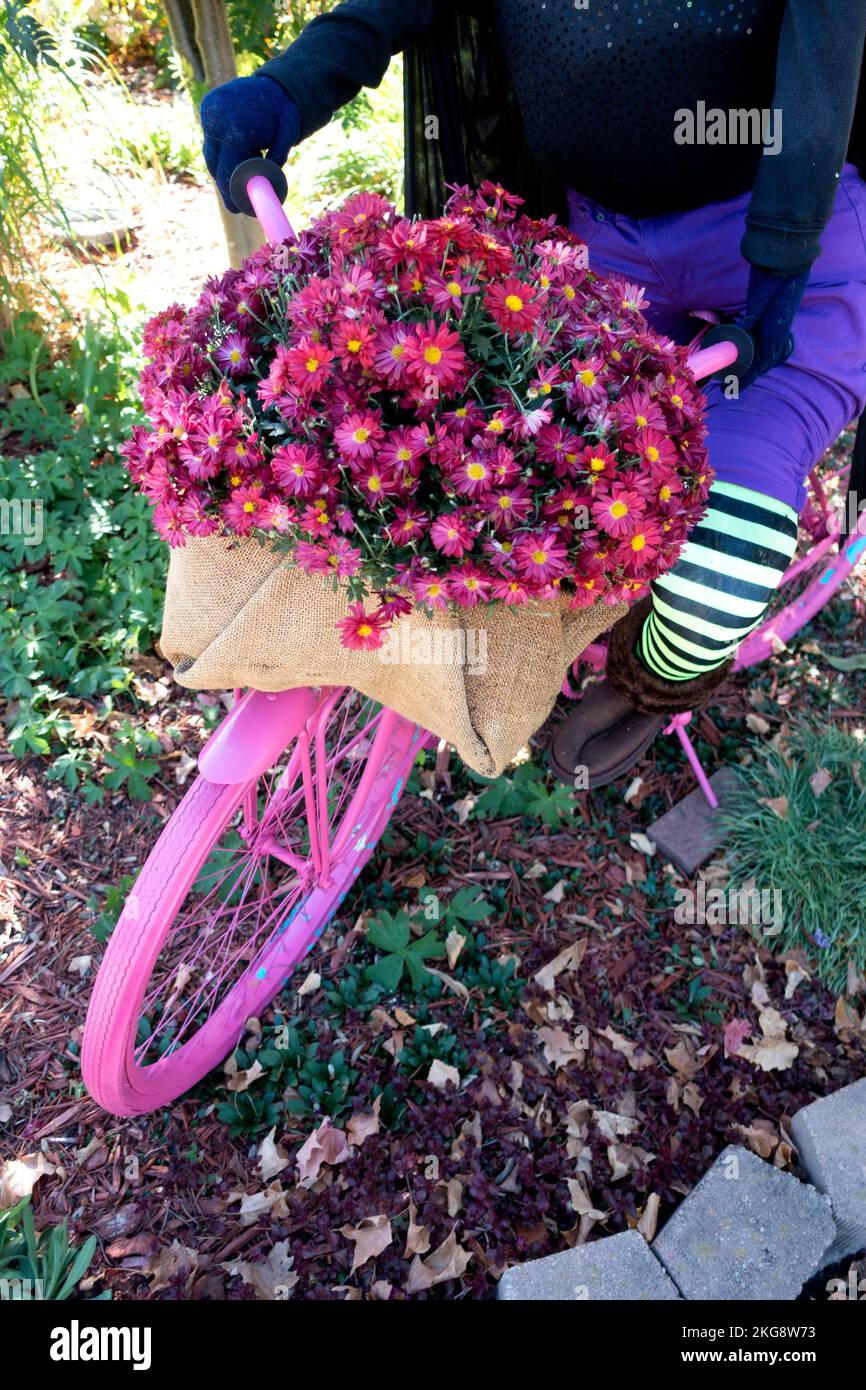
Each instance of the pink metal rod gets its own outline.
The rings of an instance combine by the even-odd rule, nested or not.
[[[252,177],[247,184],[247,193],[255,211],[258,220],[269,243],[277,244],[287,239],[294,239],[294,233],[281,204],[269,181],[263,175],[257,174]]]
[[[733,342],[723,341],[706,348],[700,349],[690,355],[687,360],[687,366],[698,380],[708,377],[736,361],[738,354],[737,346]]]

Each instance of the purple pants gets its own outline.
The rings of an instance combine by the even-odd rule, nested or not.
[[[822,237],[823,252],[816,261],[793,325],[795,348],[791,358],[761,377],[736,400],[726,398],[718,381],[707,384],[709,460],[718,479],[757,490],[802,510],[807,473],[866,404],[866,184],[852,165],[846,165],[840,178],[833,214]],[[740,252],[749,194],[690,211],[637,220],[608,210],[577,193],[569,191],[570,228],[588,243],[590,266],[601,274],[616,273],[644,287],[651,304],[646,314],[655,329],[685,344],[701,326],[690,314],[706,309],[731,317],[744,308],[749,269]]]

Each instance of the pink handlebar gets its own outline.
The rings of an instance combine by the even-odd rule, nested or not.
[[[271,184],[264,175],[258,174],[250,178],[246,185],[247,194],[267,240],[272,245],[287,239],[294,239],[294,233],[281,204]]]
[[[714,344],[710,347],[699,349],[688,357],[687,366],[698,380],[708,377],[734,363],[738,356],[738,349],[735,343],[728,341],[723,341]]]

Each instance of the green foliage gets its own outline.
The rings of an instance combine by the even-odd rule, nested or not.
[[[428,1072],[432,1062],[437,1059],[462,1071],[467,1063],[467,1053],[460,1043],[456,1034],[442,1029],[431,1031],[430,1027],[417,1024],[410,1039],[406,1041],[397,1057],[397,1064],[400,1071],[410,1075]]]
[[[486,920],[491,914],[493,910],[492,906],[479,890],[465,884],[444,903],[433,889],[428,887],[421,890],[419,897],[425,920],[437,922],[446,933],[453,929],[459,930],[470,924]]]
[[[845,730],[828,723],[810,723],[802,719],[779,747],[756,744],[754,761],[740,772],[744,789],[735,809],[723,814],[726,853],[732,869],[729,889],[779,890],[782,922],[753,925],[755,936],[772,949],[805,948],[815,962],[819,976],[836,992],[845,990],[850,961],[859,975],[866,975],[866,935],[861,908],[866,899],[866,860],[863,853],[863,831],[866,824],[866,744]]]
[[[473,775],[473,780],[484,785],[485,789],[478,798],[471,814],[479,818],[491,819],[511,817],[519,815],[554,828],[573,817],[573,795],[571,789],[559,782],[550,787],[541,768],[529,762],[520,765],[511,773],[507,773],[492,781]]]
[[[101,904],[95,896],[90,897],[87,905],[94,918],[91,924],[91,930],[96,941],[101,944],[107,942],[123,909],[126,899],[135,882],[136,874],[126,874],[116,883],[108,886]]]
[[[124,724],[121,736],[113,748],[104,754],[104,760],[109,769],[103,780],[104,786],[113,790],[123,787],[133,800],[145,801],[150,799],[151,791],[148,780],[158,772],[158,763],[146,754],[159,750],[160,745],[158,739],[146,729],[134,727],[128,721]],[[138,755],[144,751],[144,758]]]
[[[22,1280],[37,1284],[41,1298],[47,1301],[65,1300],[72,1297],[91,1264],[96,1250],[96,1237],[91,1235],[79,1249],[70,1243],[67,1218],[53,1230],[36,1233],[29,1197],[12,1207],[0,1212],[0,1278],[7,1280]],[[109,1299],[111,1294],[107,1292],[97,1296],[101,1300]]]
[[[11,393],[0,434],[0,498],[29,503],[31,523],[38,516],[39,524],[0,535],[0,691],[9,701],[9,738],[13,753],[56,754],[63,759],[52,772],[72,790],[79,785],[92,800],[99,796],[90,776],[96,753],[75,744],[72,726],[60,702],[67,695],[102,702],[106,708],[131,685],[135,655],[149,648],[160,624],[166,554],[151,524],[149,503],[132,491],[116,450],[139,413],[134,393],[134,343],[128,318],[109,324],[87,323],[79,330],[65,358],[51,360],[45,340],[32,316],[22,315],[0,342],[0,391]],[[152,769],[128,765],[129,747],[122,741],[112,752],[113,785],[130,784],[141,795]],[[129,301],[118,300],[118,311],[130,315]]]
[[[382,985],[390,994],[396,990],[406,969],[411,983],[417,989],[423,988],[431,978],[424,961],[445,956],[446,950],[444,942],[431,930],[416,938],[412,936],[410,916],[403,910],[393,913],[383,910],[370,920],[367,931],[368,942],[385,953],[366,969],[366,978]]]
[[[272,1031],[272,1039],[255,1052],[237,1048],[234,1058],[239,1071],[247,1071],[256,1061],[264,1072],[245,1090],[230,1093],[216,1107],[217,1117],[229,1126],[230,1134],[256,1133],[277,1123],[284,1114],[315,1118],[327,1115],[336,1120],[350,1108],[350,1092],[359,1075],[340,1048],[324,1056],[319,1041],[312,1036],[304,1024],[279,1022]]]

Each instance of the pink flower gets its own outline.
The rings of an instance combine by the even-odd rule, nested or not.
[[[513,276],[508,276],[501,282],[493,285],[485,294],[484,299],[485,306],[499,327],[506,332],[520,333],[532,330],[538,318],[539,306],[532,288]]]
[[[552,530],[523,536],[515,543],[514,554],[519,573],[523,578],[536,582],[546,581],[558,578],[568,572],[567,548]]]
[[[239,375],[249,370],[251,364],[249,340],[242,334],[237,332],[233,332],[228,334],[221,345],[215,352],[216,359],[225,370],[232,376]]]
[[[406,342],[406,362],[409,373],[426,386],[435,387],[434,396],[441,389],[446,389],[454,385],[464,373],[466,364],[465,352],[458,333],[432,321],[428,324],[415,324],[413,333],[408,336]]]
[[[470,548],[472,541],[472,532],[464,517],[452,512],[440,515],[434,520],[430,529],[430,538],[437,550],[450,557],[459,558]]]
[[[315,491],[320,480],[322,459],[313,445],[302,443],[294,443],[280,447],[274,451],[271,461],[272,470],[275,478],[282,488],[292,496],[307,497]]]
[[[350,459],[367,459],[372,457],[382,437],[383,431],[379,417],[371,411],[358,411],[350,414],[334,429],[334,441],[343,456]]]
[[[351,605],[348,616],[338,621],[336,625],[341,634],[341,644],[349,649],[368,651],[382,647],[382,634],[388,622],[378,613],[366,613],[363,603],[357,602]]]
[[[260,482],[237,488],[231,492],[229,500],[222,505],[221,512],[224,521],[239,535],[247,534],[255,527],[261,525],[267,511],[267,504],[263,496]]]
[[[450,571],[446,581],[447,595],[462,607],[472,607],[489,600],[491,589],[491,577],[476,565],[468,562]]]
[[[611,536],[620,537],[628,534],[633,527],[637,518],[643,516],[645,508],[644,500],[636,490],[629,488],[622,483],[614,483],[610,491],[596,497],[591,506],[592,516],[599,526]]]

